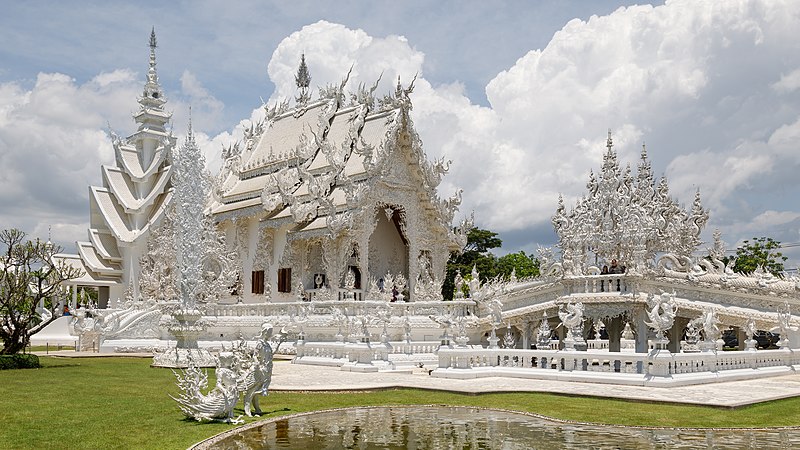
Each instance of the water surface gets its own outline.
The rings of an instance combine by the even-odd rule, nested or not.
[[[213,449],[448,449],[459,448],[492,449],[582,449],[587,448],[664,449],[687,448],[775,449],[792,448],[791,443],[800,444],[800,430],[700,430],[646,429],[561,423],[519,413],[464,407],[415,406],[411,407],[369,407],[315,413],[275,420],[225,438],[209,447]]]

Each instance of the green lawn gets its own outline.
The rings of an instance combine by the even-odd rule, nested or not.
[[[185,419],[167,393],[177,393],[171,370],[149,368],[150,359],[126,358],[97,358],[65,359],[42,357],[43,369],[0,371],[0,448],[141,448],[180,449],[232,427],[224,424],[195,422]],[[557,418],[601,423],[633,425],[703,427],[747,427],[800,425],[800,398],[776,401],[735,409],[656,404],[545,394],[497,394],[469,395],[408,389],[393,389],[358,393],[272,393],[260,402],[268,417],[327,408],[369,405],[441,404],[490,407],[533,412]],[[244,414],[240,406],[236,414]]]

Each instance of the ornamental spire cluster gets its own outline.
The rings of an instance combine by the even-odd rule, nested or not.
[[[305,59],[305,55],[301,53],[301,59],[295,79],[297,88],[299,89],[299,95],[296,100],[298,104],[305,104],[310,100],[309,89],[311,78]]]
[[[682,209],[670,195],[667,181],[664,177],[656,184],[644,145],[634,178],[629,165],[622,171],[609,133],[601,172],[597,177],[591,172],[587,186],[587,194],[580,199],[572,210],[568,212],[561,197],[552,223],[558,235],[566,273],[579,274],[586,268],[590,253],[600,260],[620,259],[632,270],[644,270],[659,252],[671,252],[679,255],[690,256],[700,243],[699,236],[708,219],[708,213],[703,209],[698,190],[690,212]]]

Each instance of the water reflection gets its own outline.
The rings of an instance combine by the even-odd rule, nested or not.
[[[495,449],[554,449],[611,448],[654,449],[694,448],[772,449],[791,448],[791,442],[800,442],[800,430],[754,431],[750,430],[724,431],[689,430],[655,430],[563,424],[521,414],[465,407],[376,407],[324,412],[275,420],[224,439],[208,447],[214,449],[331,449],[346,448],[369,449],[441,449],[464,448]]]

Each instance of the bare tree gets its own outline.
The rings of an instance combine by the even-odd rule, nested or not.
[[[82,276],[82,271],[54,258],[61,248],[38,239],[34,241],[27,240],[25,232],[15,229],[0,231],[0,248],[5,247],[0,259],[0,334],[3,344],[0,354],[14,354],[20,352],[28,345],[31,336],[61,316],[59,308],[65,305],[69,295],[62,285],[64,281]]]

